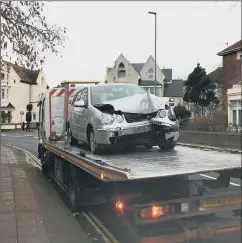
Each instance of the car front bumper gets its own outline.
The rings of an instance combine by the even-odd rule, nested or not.
[[[147,144],[155,140],[164,139],[174,139],[175,142],[179,137],[179,125],[174,122],[170,123],[159,122],[159,124],[154,119],[150,121],[140,122],[130,124],[123,124],[116,127],[111,127],[106,126],[101,128],[96,129],[95,133],[96,139],[97,144],[110,145],[115,144],[126,143],[130,143],[134,144],[141,145]]]

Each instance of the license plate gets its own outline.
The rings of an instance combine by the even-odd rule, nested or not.
[[[235,204],[240,204],[241,202],[241,195],[236,195],[234,196],[228,196],[216,198],[212,199],[204,200],[201,202],[201,206],[204,208],[208,208],[222,206],[229,206]]]

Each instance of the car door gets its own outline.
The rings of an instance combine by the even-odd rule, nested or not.
[[[78,138],[83,141],[85,141],[86,137],[86,130],[88,119],[88,88],[83,88],[80,92],[80,99],[78,100],[83,100],[86,107],[75,107],[75,111],[76,115],[75,114],[76,120],[76,128],[78,131]]]
[[[69,115],[69,121],[72,135],[74,138],[78,138],[78,133],[77,126],[76,121],[77,123],[77,119],[76,115],[77,117],[76,107],[74,107],[74,104],[75,102],[80,100],[80,90],[75,96],[73,99],[73,100],[70,106]]]

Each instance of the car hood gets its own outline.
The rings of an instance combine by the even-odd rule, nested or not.
[[[136,95],[111,101],[104,102],[104,105],[109,105],[113,106],[114,110],[115,111],[119,111],[129,113],[138,113],[147,114],[151,113],[156,112],[160,109],[165,109],[165,105],[168,100],[168,98],[162,97],[158,97],[154,95],[147,93],[148,94]]]

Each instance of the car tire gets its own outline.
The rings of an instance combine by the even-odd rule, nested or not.
[[[166,141],[162,141],[162,142],[158,144],[159,148],[163,150],[170,150],[174,149],[177,144],[177,142],[175,141],[170,141],[164,140]]]
[[[95,135],[93,130],[91,130],[88,135],[88,142],[89,148],[92,154],[97,154],[99,152],[97,146],[98,148],[96,141]]]
[[[72,134],[71,129],[70,131],[70,139],[71,137],[70,141],[70,145],[78,145],[78,140],[73,137]]]

